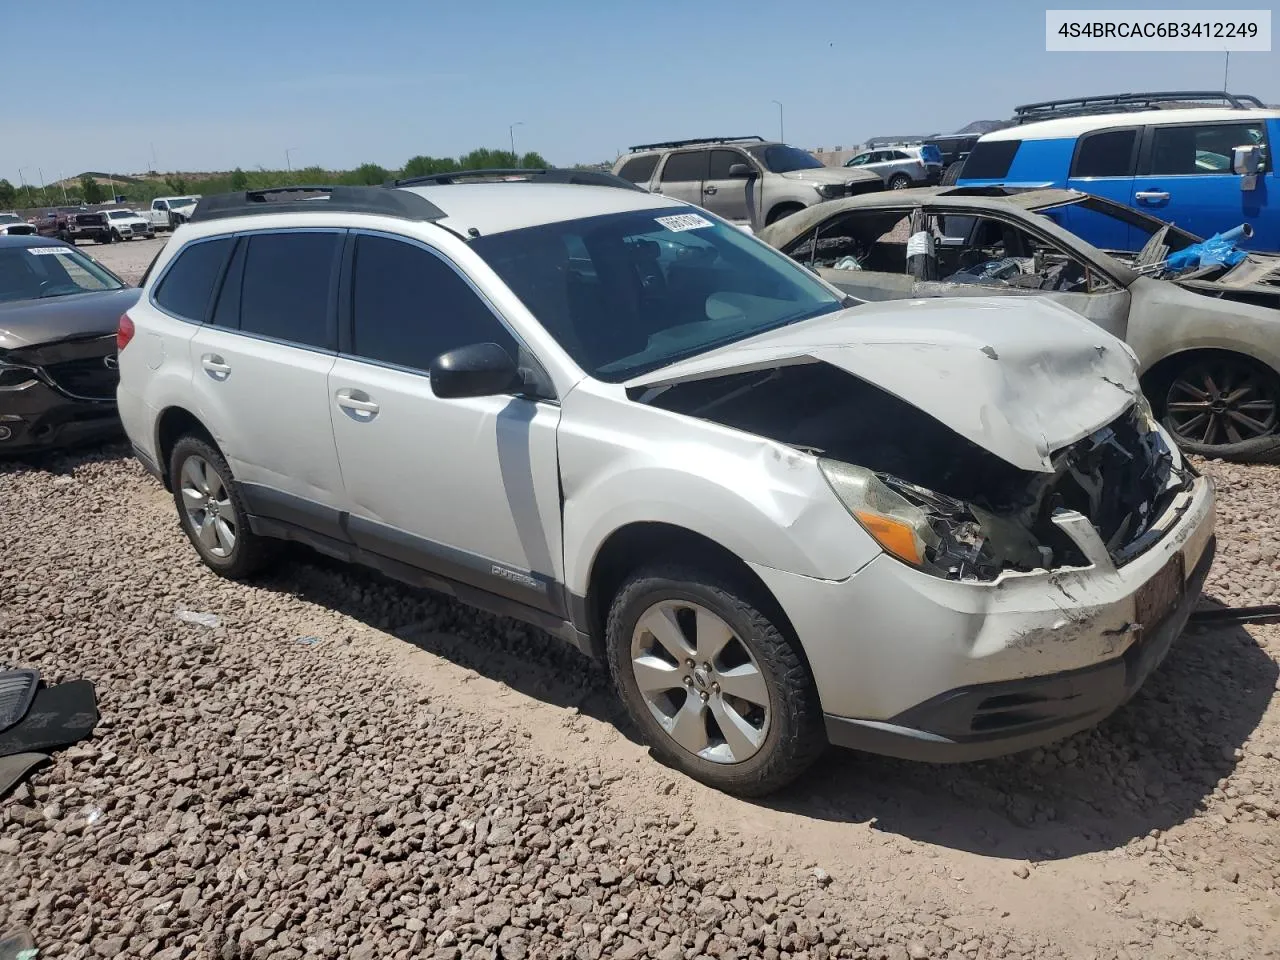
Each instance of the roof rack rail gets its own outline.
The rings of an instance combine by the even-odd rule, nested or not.
[[[1015,107],[1014,123],[1019,124],[1050,118],[1137,111],[1155,107],[1160,104],[1205,101],[1219,102],[1233,109],[1264,108],[1264,104],[1255,96],[1229,93],[1224,91],[1156,91],[1152,92],[1104,95],[1064,99],[1026,104]]]
[[[300,185],[204,196],[199,200],[189,222],[200,222],[239,216],[298,212],[300,203],[313,200],[326,211],[376,214],[410,220],[433,220],[445,218],[445,212],[420,195],[373,186]]]
[[[764,138],[757,135],[751,136],[723,137],[706,137],[641,144],[628,147],[629,151],[634,152],[651,149],[664,148],[672,148],[702,144],[714,144],[748,142],[765,142]]]
[[[436,185],[449,185],[464,181],[476,181],[501,182],[518,181],[615,187],[645,192],[642,188],[618,176],[600,171],[559,168],[496,168],[455,171],[404,178],[387,182],[388,187],[402,187]]]

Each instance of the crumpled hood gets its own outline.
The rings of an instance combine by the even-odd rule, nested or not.
[[[1127,409],[1139,394],[1136,362],[1123,343],[1063,306],[1042,299],[966,298],[951,300],[932,299],[866,304],[766,333],[662,368],[625,383],[627,388],[652,387],[797,363],[826,362],[874,385],[925,412],[968,439],[1023,470],[1053,472],[1050,454],[1104,427]]]
[[[105,335],[116,331],[120,316],[137,302],[141,292],[138,288],[127,287],[113,291],[99,291],[35,300],[28,300],[0,303],[0,351],[84,336]]]
[[[824,167],[798,170],[785,173],[778,175],[786,179],[817,183],[848,183],[874,180],[878,181],[882,178],[875,172],[855,168],[835,167]]]

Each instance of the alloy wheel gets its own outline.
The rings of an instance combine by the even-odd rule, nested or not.
[[[180,474],[180,487],[183,505],[189,523],[203,548],[213,557],[228,558],[234,550],[237,538],[238,522],[229,492],[218,473],[204,458],[193,455],[184,460]]]
[[[650,606],[638,619],[631,638],[631,668],[641,696],[656,721],[673,741],[685,750],[708,761],[727,764],[744,762],[761,750],[769,731],[771,715],[768,689],[762,670],[748,647],[727,622],[711,610],[693,602],[666,599]]]
[[[1273,435],[1277,426],[1277,396],[1270,383],[1256,371],[1242,364],[1225,361],[1199,363],[1187,368],[1171,383],[1166,400],[1166,416],[1173,431],[1181,439],[1206,446],[1239,443]]]

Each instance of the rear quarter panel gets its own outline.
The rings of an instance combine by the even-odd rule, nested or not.
[[[1005,177],[984,179],[962,176],[956,183],[960,186],[988,186],[999,185],[1015,187],[1065,187],[1077,137],[1058,138],[1022,141]]]

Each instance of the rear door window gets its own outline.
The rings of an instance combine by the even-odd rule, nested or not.
[[[976,144],[966,160],[962,176],[966,179],[1000,179],[1007,176],[1015,156],[1022,143],[1020,140],[996,140],[994,141],[981,141]]]
[[[620,177],[636,184],[646,183],[650,180],[660,155],[652,154],[632,158],[623,164],[618,173]]]
[[[1102,131],[1082,136],[1077,145],[1070,172],[1070,177],[1122,177],[1134,175],[1138,129],[1131,129]]]
[[[154,296],[155,303],[166,312],[180,318],[199,323],[206,318],[210,302],[233,241],[229,236],[191,243],[178,252],[173,263],[165,273]]]
[[[244,332],[323,349],[336,349],[336,326],[331,316],[343,234],[329,231],[297,231],[254,235],[249,237],[243,267],[240,304],[240,329]]]
[[[688,182],[701,181],[707,179],[709,151],[703,150],[670,154],[667,160],[662,173],[662,182]]]

